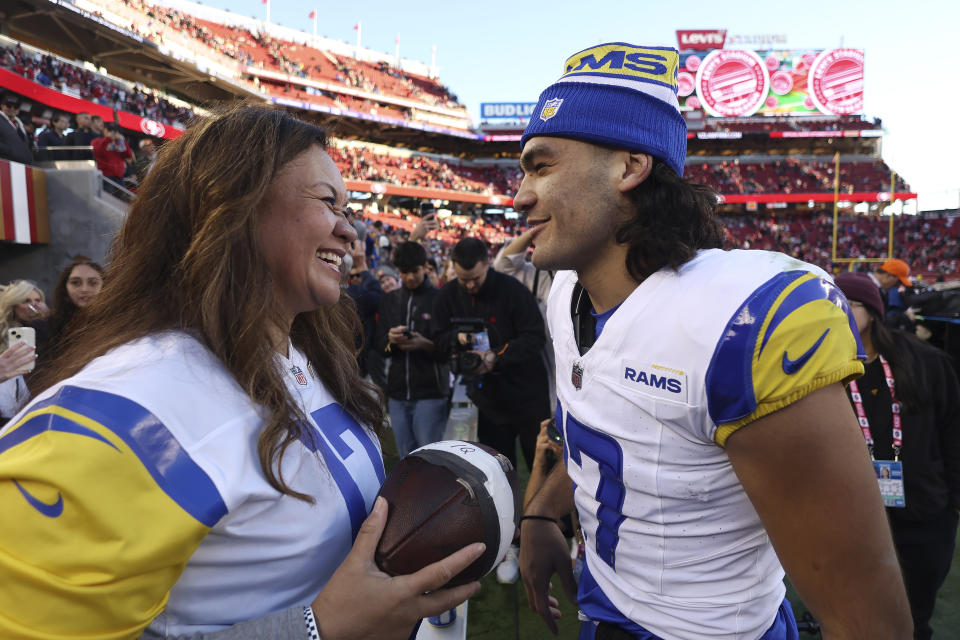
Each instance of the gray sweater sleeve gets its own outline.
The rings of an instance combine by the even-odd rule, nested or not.
[[[167,640],[307,640],[309,637],[306,626],[303,606],[296,606],[277,613],[240,623],[219,631],[179,636],[168,636]]]

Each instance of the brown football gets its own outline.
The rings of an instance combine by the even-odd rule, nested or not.
[[[485,542],[486,552],[445,586],[457,586],[482,578],[503,558],[513,538],[518,520],[520,505],[516,472],[506,457],[492,449],[477,443],[461,441],[440,441],[417,449],[401,460],[386,479],[380,491],[389,505],[387,522],[375,555],[378,568],[391,575],[401,575],[413,573],[474,542]]]

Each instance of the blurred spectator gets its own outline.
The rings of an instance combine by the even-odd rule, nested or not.
[[[44,149],[42,147],[55,147],[68,145],[65,131],[69,124],[69,117],[64,113],[55,113],[51,119],[51,124],[40,133],[37,140],[38,146],[38,160],[67,160],[70,156],[69,152],[56,150]]]
[[[907,306],[901,291],[912,288],[913,284],[910,279],[910,267],[905,261],[898,259],[888,259],[876,270],[874,278],[878,282],[883,295],[885,317],[884,321],[889,327],[906,330],[912,329],[913,321],[907,314]]]
[[[135,158],[133,152],[121,133],[118,126],[112,122],[104,126],[104,137],[93,138],[92,144],[97,167],[106,177],[122,182],[124,177],[133,173],[134,169],[133,164]]]
[[[153,140],[146,138],[139,141],[139,148],[140,154],[134,164],[136,177],[138,183],[142,182],[150,172],[156,160],[157,152],[156,146]]]
[[[554,375],[555,361],[552,339],[546,319],[546,304],[553,281],[553,271],[537,269],[526,257],[527,250],[531,248],[538,229],[534,227],[525,231],[502,247],[496,256],[493,265],[494,269],[517,279],[534,294],[543,319],[546,342],[542,355],[548,374],[550,389],[550,406],[556,406],[556,392]]]
[[[431,319],[437,290],[426,277],[426,252],[422,246],[414,242],[405,242],[396,247],[395,266],[399,271],[403,286],[384,295],[381,300],[378,314],[376,348],[390,360],[386,388],[390,417],[399,456],[404,457],[412,450],[442,439],[448,415],[449,373],[445,360],[440,361],[436,358]]]
[[[384,293],[389,293],[400,288],[400,277],[396,270],[388,266],[384,265],[376,268],[377,278]]]
[[[90,146],[93,139],[98,136],[93,131],[91,125],[92,119],[90,113],[82,112],[75,115],[76,127],[66,136],[67,146]],[[71,158],[76,159],[92,159],[92,151],[74,150],[71,154]]]
[[[60,274],[52,295],[53,310],[46,319],[34,324],[38,329],[38,340],[37,347],[41,365],[51,362],[63,348],[69,338],[68,329],[81,310],[90,305],[103,287],[103,268],[85,255],[76,255]]]
[[[104,121],[102,117],[98,115],[93,115],[90,119],[93,138],[100,137],[104,135],[105,127]],[[91,141],[92,144],[92,138]]]
[[[391,255],[392,251],[392,243],[386,229],[380,233],[377,242],[378,254],[382,263],[387,264],[392,264],[392,259]]]
[[[7,330],[14,327],[27,326],[47,314],[49,310],[46,305],[43,292],[32,282],[25,280],[15,280],[0,290],[0,336],[6,336]]]
[[[29,164],[33,163],[32,141],[18,115],[20,108],[20,99],[12,94],[5,94],[0,101],[0,110],[2,114],[0,118],[0,158],[24,164]]]
[[[358,234],[357,240],[353,241],[349,253],[352,263],[348,276],[348,284],[346,292],[356,305],[362,328],[362,335],[358,337],[357,349],[358,353],[357,358],[362,377],[368,376],[381,389],[386,387],[385,364],[382,353],[373,347],[376,329],[376,315],[383,292],[377,279],[370,271],[366,262],[365,247],[366,228],[362,221],[354,221],[354,227]]]
[[[34,283],[19,279],[0,289],[0,360],[0,418],[8,419],[17,413],[22,406],[30,399],[30,392],[23,376],[37,359],[37,349],[22,345],[11,347],[9,343],[9,329],[27,326],[47,311],[43,294]]]
[[[834,280],[851,302],[851,307],[867,358],[864,376],[849,384],[848,393],[861,422],[862,429],[880,478],[882,493],[906,498],[899,507],[889,498],[887,512],[912,612],[915,640],[926,640],[933,635],[929,623],[933,612],[937,593],[949,572],[955,546],[960,505],[960,384],[945,354],[904,332],[889,329],[884,320],[883,302],[873,282],[865,274],[841,273]],[[889,486],[899,475],[903,484]]]

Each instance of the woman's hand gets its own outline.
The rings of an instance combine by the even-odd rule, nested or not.
[[[471,544],[443,559],[409,575],[392,577],[379,570],[374,561],[374,554],[386,522],[387,504],[383,498],[377,498],[372,511],[362,526],[350,552],[312,604],[320,636],[324,640],[407,640],[418,620],[452,609],[478,592],[481,585],[477,582],[448,589],[440,588],[483,554],[485,547],[482,543]]]
[[[35,348],[24,343],[19,342],[5,350],[0,356],[0,383],[29,371],[29,365],[36,360]]]

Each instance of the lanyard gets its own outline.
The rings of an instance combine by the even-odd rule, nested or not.
[[[892,424],[892,433],[894,460],[898,461],[902,445],[901,404],[895,399],[895,383],[891,367],[885,358],[880,354],[880,360],[891,398]],[[874,442],[867,417],[864,409],[860,392],[856,381],[851,381],[849,387],[861,430],[868,447],[872,460]]]

